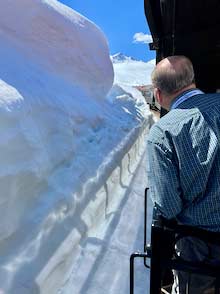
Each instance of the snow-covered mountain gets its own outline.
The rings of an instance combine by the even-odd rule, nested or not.
[[[120,52],[118,53],[117,53],[111,56],[111,59],[113,63],[127,62],[134,61],[135,61],[135,59],[131,57],[127,56]]]
[[[119,53],[112,56],[111,57],[113,63],[114,71],[114,83],[116,84],[129,85],[137,86],[146,85],[150,85],[151,83],[151,73],[155,65],[155,60],[151,60],[147,62],[135,60],[134,58],[126,56],[120,53]]]
[[[115,103],[126,103],[127,107],[130,109],[132,113],[135,108],[138,104],[141,110],[146,109],[145,103],[147,98],[145,94],[143,98],[143,91],[142,86],[146,87],[150,89],[152,87],[150,86],[151,82],[150,75],[155,65],[155,60],[153,60],[146,62],[136,60],[132,57],[127,56],[121,53],[110,56],[113,63],[114,73],[114,83],[107,97],[108,100]],[[151,93],[149,96],[151,97]],[[134,104],[136,100],[135,105]]]

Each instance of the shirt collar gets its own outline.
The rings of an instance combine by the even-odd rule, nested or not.
[[[193,96],[200,94],[205,94],[202,91],[196,88],[192,89],[190,89],[183,92],[175,98],[174,99],[171,104],[170,110],[171,108],[171,110],[176,108],[183,102],[187,100]]]

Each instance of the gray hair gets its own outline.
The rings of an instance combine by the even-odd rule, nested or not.
[[[152,73],[151,77],[153,86],[160,89],[164,94],[170,95],[194,83],[194,71],[193,66],[191,62],[187,57],[183,56],[170,56],[158,63]]]

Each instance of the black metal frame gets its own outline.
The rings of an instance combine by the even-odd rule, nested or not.
[[[144,263],[145,267],[149,269],[151,267],[147,264],[146,260],[151,257],[150,248],[148,247],[147,240],[147,196],[148,188],[145,189],[144,206],[144,252],[134,252],[130,257],[130,294],[133,294],[134,292],[134,262],[136,258],[144,258]]]
[[[152,35],[153,41],[150,45],[150,50],[156,50],[156,62],[158,62],[165,57],[172,55],[184,55],[190,58],[194,66],[197,87],[207,93],[216,92],[216,90],[220,88],[219,71],[220,61],[220,36],[219,32],[220,28],[220,20],[219,16],[220,10],[220,4],[219,0],[202,0],[204,1],[196,0],[193,1],[189,0],[182,1],[170,0],[144,0],[144,9],[147,22]]]
[[[151,230],[151,246],[147,245],[147,188],[145,191],[145,204],[144,227],[144,252],[135,252],[130,257],[130,294],[134,294],[134,262],[136,258],[144,258],[144,264],[148,269],[149,267],[146,261],[148,257],[150,260],[150,294],[160,294],[164,285],[172,284],[172,270],[176,270],[210,276],[216,278],[215,294],[220,293],[220,265],[213,265],[203,262],[190,262],[182,259],[177,256],[175,250],[175,245],[180,238],[189,237],[194,237],[198,238],[206,243],[208,242],[212,244],[220,245],[220,234],[218,233],[208,231],[198,228],[190,226],[178,224],[176,221],[170,221],[158,215],[157,211],[154,212]]]

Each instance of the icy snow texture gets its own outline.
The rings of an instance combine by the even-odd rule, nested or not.
[[[125,146],[129,147],[138,135],[139,129],[143,128],[144,116],[149,114],[143,101],[140,103],[132,99],[132,94],[124,93],[122,88],[114,87],[115,97],[110,92],[111,100],[105,98],[113,83],[113,70],[105,37],[96,25],[72,10],[54,0],[1,0],[0,19],[0,189],[0,213],[1,217],[0,230],[0,290],[7,294],[54,293],[68,272],[78,243],[87,234],[90,224],[85,222],[88,216],[83,214],[88,204],[95,199],[96,191],[101,187],[125,151]]]
[[[105,38],[101,31],[93,24],[88,20],[65,6],[54,0],[25,0],[17,1],[10,0],[2,2],[0,13],[0,25],[1,35],[13,41],[13,47],[15,47],[27,58],[33,60],[35,64],[52,74],[66,80],[85,91],[88,96],[102,98],[105,96],[111,86],[113,77],[111,63],[108,56],[108,50]]]

